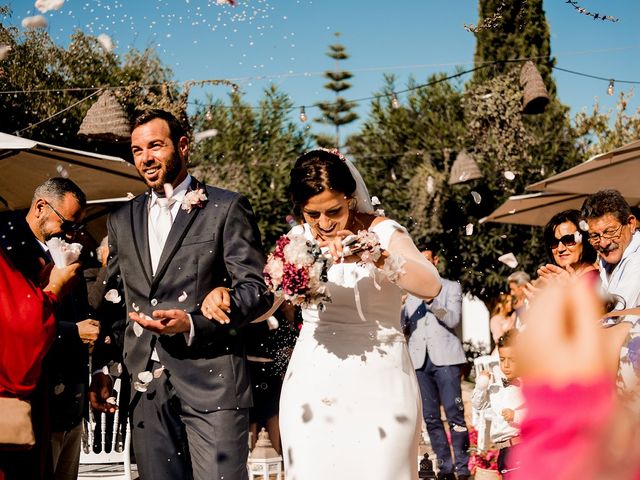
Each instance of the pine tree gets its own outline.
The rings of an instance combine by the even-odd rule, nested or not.
[[[329,44],[329,50],[326,55],[335,60],[335,69],[326,71],[324,75],[329,81],[323,86],[335,94],[334,100],[330,102],[321,102],[317,104],[322,113],[322,117],[314,119],[316,122],[334,126],[335,130],[335,136],[323,134],[316,135],[316,141],[319,146],[341,148],[340,127],[355,121],[359,116],[351,110],[356,106],[341,96],[342,92],[349,89],[352,85],[347,81],[354,76],[349,72],[341,69],[340,62],[349,58],[345,47],[339,43]],[[340,33],[336,31],[335,35],[338,40]]]

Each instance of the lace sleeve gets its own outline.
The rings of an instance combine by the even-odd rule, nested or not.
[[[390,254],[385,263],[388,278],[410,294],[425,299],[430,299],[437,296],[441,288],[440,277],[435,267],[424,258],[413,242],[406,229],[393,220],[387,219],[375,225],[372,229],[379,237],[381,246]],[[396,272],[395,279],[392,272]]]

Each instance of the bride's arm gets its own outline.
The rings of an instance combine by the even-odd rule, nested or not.
[[[395,260],[398,264],[402,264],[398,275],[394,282],[402,289],[415,296],[428,300],[437,296],[441,289],[441,284],[440,277],[437,270],[434,265],[427,261],[417,248],[408,234],[401,230],[396,230],[391,236],[384,260],[388,267],[390,261],[392,265]]]
[[[229,293],[229,289],[225,287],[216,287],[207,295],[202,305],[202,312],[204,316],[210,320],[214,320],[222,324],[226,324],[230,322],[227,313],[230,313],[230,307],[231,303]],[[257,323],[266,320],[280,307],[284,300],[284,297],[275,297],[274,302],[268,311],[256,319],[251,321],[251,323]]]

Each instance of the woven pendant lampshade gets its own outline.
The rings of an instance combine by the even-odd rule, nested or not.
[[[465,150],[461,150],[457,156],[451,167],[450,175],[448,184],[452,185],[476,179],[482,178],[483,176],[477,164],[471,155]]]
[[[546,87],[542,78],[536,67],[532,61],[526,61],[522,67],[520,74],[520,84],[523,89],[523,113],[528,114],[536,114],[543,113],[549,101],[549,96]]]
[[[129,141],[131,134],[131,129],[129,120],[123,108],[111,91],[105,90],[98,99],[89,109],[82,123],[78,132],[79,135],[92,139],[110,142],[116,142]]]

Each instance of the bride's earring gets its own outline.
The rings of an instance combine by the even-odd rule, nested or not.
[[[357,199],[353,198],[352,197],[349,201],[348,206],[349,210],[353,211],[356,210],[357,204]]]

